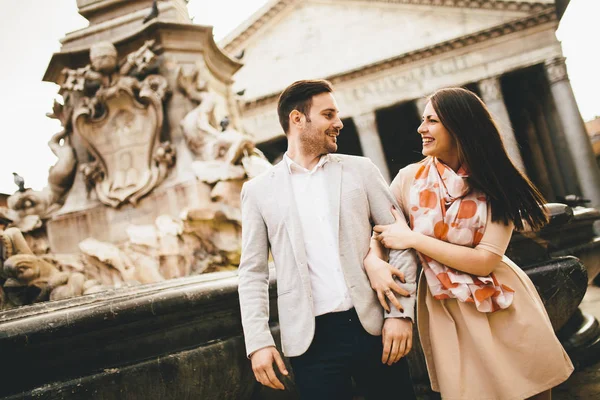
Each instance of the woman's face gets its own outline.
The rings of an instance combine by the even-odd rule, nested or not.
[[[458,169],[459,165],[458,156],[458,149],[456,141],[440,121],[432,105],[430,100],[425,107],[422,118],[422,122],[417,131],[422,136],[422,154],[425,156],[432,156],[438,158],[453,169]]]

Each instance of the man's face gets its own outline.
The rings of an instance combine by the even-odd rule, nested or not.
[[[323,93],[312,97],[312,105],[308,114],[306,117],[306,121],[300,135],[300,140],[305,152],[315,154],[326,154],[338,151],[337,138],[343,125],[339,117],[339,112],[336,101],[331,93]]]

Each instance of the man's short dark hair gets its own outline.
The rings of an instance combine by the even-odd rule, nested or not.
[[[296,81],[285,89],[279,96],[277,110],[280,123],[286,135],[289,133],[289,115],[293,110],[297,110],[308,117],[308,114],[312,105],[312,97],[324,93],[329,93],[333,92],[333,87],[329,81],[320,79],[321,80],[304,80]]]

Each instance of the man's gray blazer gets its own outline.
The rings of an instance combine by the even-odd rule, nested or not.
[[[307,350],[313,338],[315,326],[311,286],[301,226],[293,193],[290,175],[286,162],[282,161],[266,172],[245,183],[241,192],[242,206],[242,251],[239,269],[239,295],[247,355],[267,346],[274,346],[274,341],[269,329],[268,266],[269,248],[272,254],[276,272],[279,320],[283,352],[288,357],[299,356]],[[390,207],[397,204],[379,171],[368,158],[335,154],[329,154],[330,160],[323,166],[327,184],[329,204],[323,204],[339,223],[338,241],[341,265],[354,307],[365,330],[373,335],[380,335],[382,331],[384,311],[371,287],[363,265],[363,261],[369,249],[373,224],[389,224],[395,222]],[[416,259],[413,250],[390,251],[390,263],[404,272],[407,284],[401,285],[411,293],[411,297],[397,297],[405,310],[401,312],[392,307],[392,313],[385,316],[414,318]]]

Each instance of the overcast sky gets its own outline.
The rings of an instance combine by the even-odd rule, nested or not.
[[[41,81],[52,54],[60,49],[60,39],[67,33],[87,26],[87,21],[77,13],[76,0],[0,0],[0,8],[3,12],[0,18],[0,54],[4,61],[0,66],[0,128],[3,142],[0,158],[0,193],[13,193],[16,187],[12,181],[12,171],[24,176],[29,187],[40,189],[46,185],[48,167],[57,160],[46,145],[52,135],[60,130],[60,123],[44,116],[50,111],[58,89],[56,85]],[[557,35],[563,46],[572,85],[583,117],[587,120],[600,115],[600,93],[598,37],[597,30],[600,0],[571,0],[571,4],[561,22]],[[195,23],[214,26],[215,37],[218,41],[264,4],[267,0],[189,0],[188,10]]]

